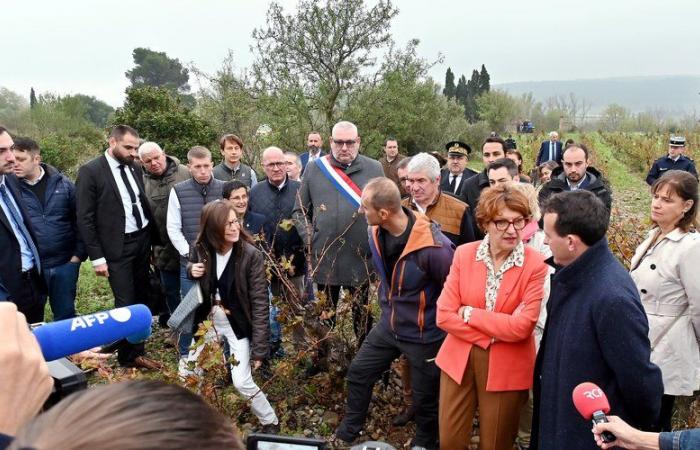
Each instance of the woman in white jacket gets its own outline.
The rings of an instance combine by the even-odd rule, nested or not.
[[[649,233],[648,237],[637,249],[631,263],[631,275],[637,287],[649,321],[649,336],[652,349],[651,360],[660,367],[663,376],[664,388],[660,421],[660,431],[671,431],[671,418],[675,396],[689,396],[700,387],[700,349],[698,345],[700,338],[700,278],[697,273],[700,262],[700,234],[694,230],[697,226],[698,182],[694,176],[684,171],[673,170],[667,172],[652,185],[651,221],[656,225]]]

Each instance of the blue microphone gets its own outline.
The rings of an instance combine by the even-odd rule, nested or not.
[[[39,344],[46,361],[51,361],[99,346],[111,343],[125,338],[131,343],[141,343],[150,336],[152,317],[150,309],[146,305],[140,304],[124,307],[45,324],[32,331]]]

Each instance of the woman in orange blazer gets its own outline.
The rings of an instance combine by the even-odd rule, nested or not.
[[[470,442],[473,419],[477,406],[479,410],[480,450],[511,450],[517,433],[520,411],[527,399],[533,376],[535,357],[533,331],[539,315],[547,267],[541,254],[521,243],[521,231],[530,220],[531,213],[528,200],[522,192],[506,185],[483,190],[476,212],[477,222],[486,235],[483,241],[461,245],[456,251],[448,277],[437,303],[437,325],[448,333],[435,361],[442,371],[441,377],[439,419],[441,448],[452,450],[467,449]]]

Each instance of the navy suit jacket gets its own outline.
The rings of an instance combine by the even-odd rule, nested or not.
[[[10,223],[10,219],[4,215],[4,211],[0,207],[0,248],[4,249],[0,253],[0,300],[8,296],[16,299],[21,287],[24,282],[21,277],[22,269],[20,246]],[[36,243],[36,238],[27,212],[22,203],[21,198],[19,182],[15,175],[11,174],[5,174],[5,184],[18,206],[25,225],[29,232],[32,240]]]
[[[543,163],[549,161],[549,153],[550,141],[548,140],[542,143],[537,156],[536,163],[536,167]],[[554,157],[554,161],[561,165],[563,155],[563,151],[562,144],[559,140],[555,142]]]
[[[305,152],[300,155],[300,159],[302,164],[302,173],[303,173],[309,160],[309,151]],[[326,154],[322,148],[319,155],[322,156]]]

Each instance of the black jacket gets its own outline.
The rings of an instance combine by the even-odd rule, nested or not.
[[[76,182],[77,209],[78,227],[86,247],[88,255],[92,261],[105,257],[107,261],[116,260],[121,257],[123,248],[125,231],[125,214],[119,190],[106,157],[102,155],[80,167]],[[148,226],[152,244],[157,244],[161,242],[144,188],[141,168],[136,165],[131,165],[132,174],[139,188],[138,194],[145,216],[149,222]]]
[[[238,299],[252,330],[252,337],[250,341],[250,355],[252,360],[263,360],[268,356],[270,327],[269,322],[269,305],[267,281],[265,274],[265,267],[262,253],[254,246],[244,241],[240,240],[230,256],[234,258],[234,276],[229,278],[229,294],[225,297]],[[195,312],[193,333],[197,331],[199,324],[206,320],[212,308],[212,296],[211,287],[216,281],[216,255],[213,249],[201,244],[191,246],[187,268],[188,275],[191,279],[191,268],[192,264],[200,261],[205,262],[206,271],[203,277],[199,279],[204,301]]]
[[[579,450],[596,448],[591,433],[591,422],[582,418],[576,410],[572,401],[572,391],[581,382],[591,382],[599,386],[608,398],[612,414],[618,415],[635,427],[647,429],[655,424],[659,414],[663,385],[659,368],[650,361],[650,347],[648,322],[635,285],[630,275],[609,250],[607,240],[602,238],[571,264],[560,269],[552,278],[545,328],[536,362],[534,381],[534,408],[531,449],[544,450]]]
[[[611,210],[612,198],[610,187],[603,181],[601,173],[596,169],[591,166],[587,167],[587,179],[580,188],[593,192],[604,204],[609,212]],[[539,194],[539,201],[542,205],[548,197],[558,192],[570,191],[566,176],[561,167],[554,169],[551,180],[542,187]]]
[[[462,172],[462,177],[459,184],[456,188],[454,192],[450,189],[450,173],[449,169],[442,169],[440,175],[440,187],[441,191],[448,194],[456,197],[466,203],[467,201],[464,195],[463,188],[467,180],[474,176],[478,175],[478,172],[468,168],[464,168],[466,169]]]
[[[472,220],[474,228],[474,233],[477,240],[484,238],[484,234],[478,227],[475,215],[476,210],[481,191],[489,187],[489,183],[488,176],[485,169],[476,175],[471,177],[466,182],[462,183],[462,196],[469,207],[472,215]]]

